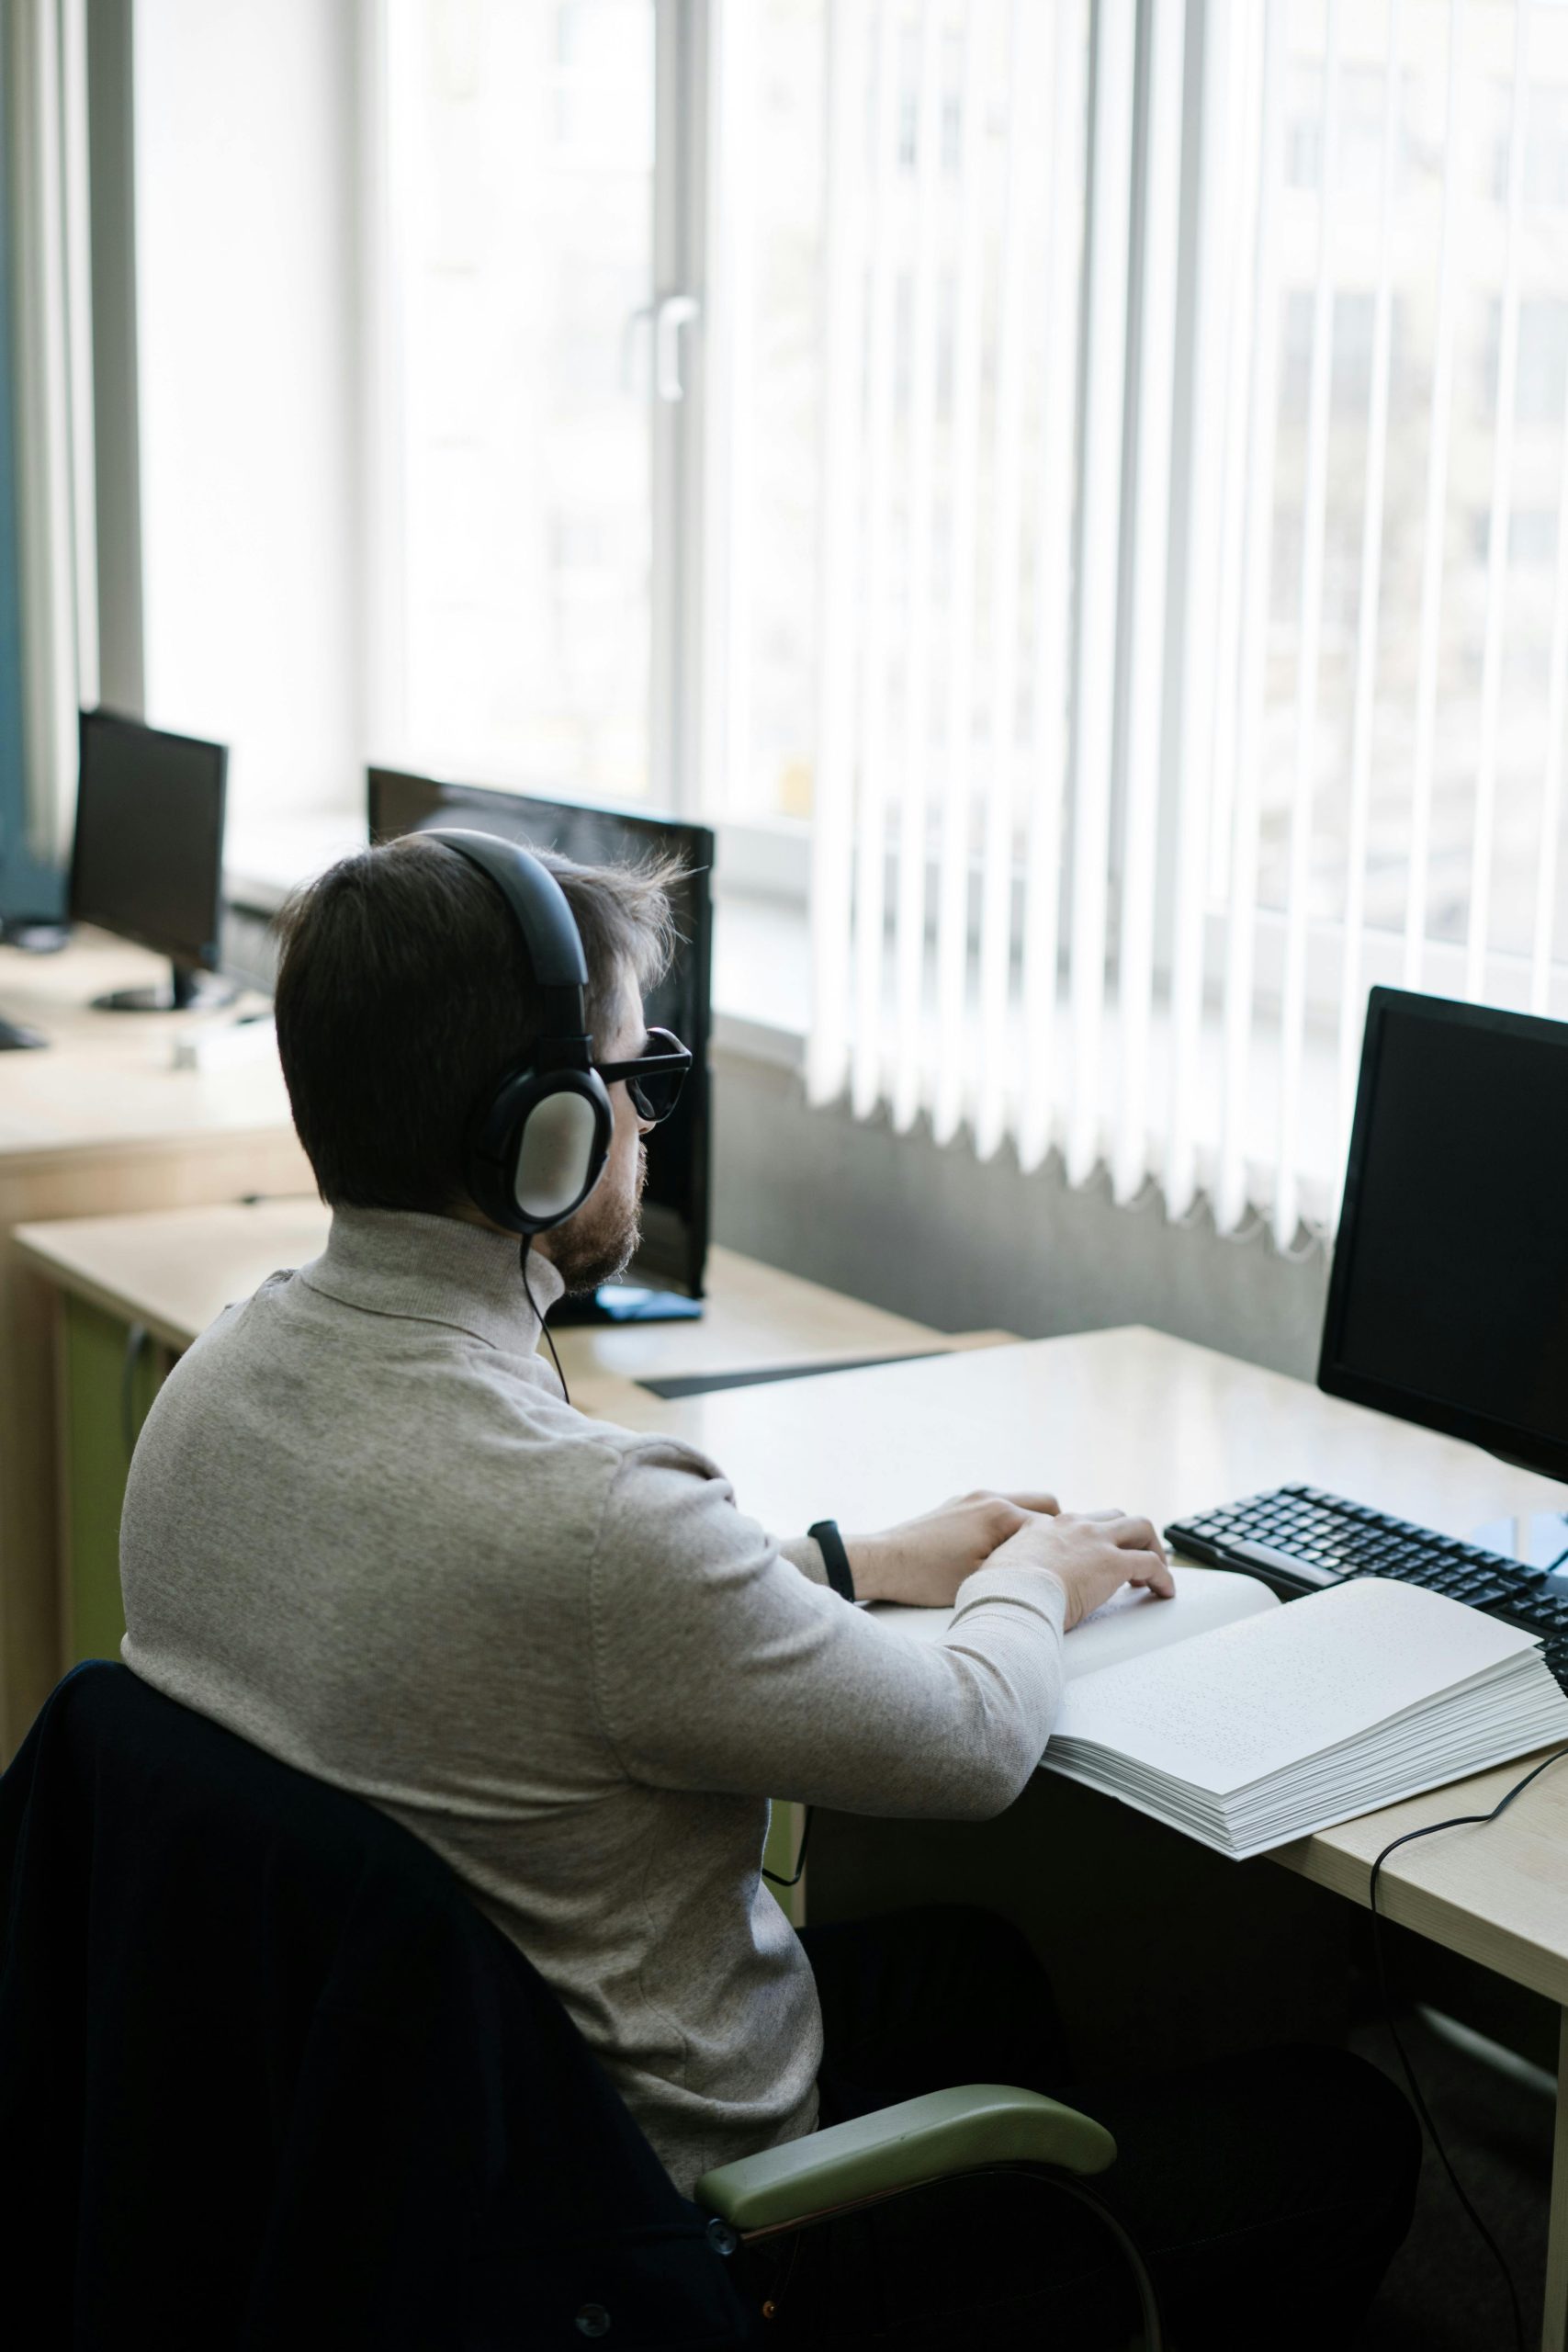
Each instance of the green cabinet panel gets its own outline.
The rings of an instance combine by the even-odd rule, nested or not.
[[[62,1409],[65,1476],[66,1664],[89,1657],[118,1657],[124,1626],[118,1567],[119,1525],[131,1446],[169,1365],[169,1352],[124,1322],[79,1298],[63,1297]]]
[[[763,1852],[763,1869],[787,1880],[795,1870],[808,1808],[793,1803],[773,1802]],[[772,1885],[771,1890],[786,1916],[797,1928],[804,1923],[805,1876],[795,1886]]]

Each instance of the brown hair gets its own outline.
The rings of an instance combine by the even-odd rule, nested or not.
[[[538,1038],[534,981],[524,934],[495,884],[459,854],[415,833],[345,856],[293,896],[276,919],[282,944],[275,1006],[279,1051],[296,1125],[326,1203],[447,1214],[464,1195],[462,1145],[475,1104],[506,1069],[526,1060]],[[536,851],[561,885],[581,937],[589,978],[586,1017],[601,1054],[628,972],[644,990],[666,970],[675,941],[668,892],[678,867],[586,867]]]

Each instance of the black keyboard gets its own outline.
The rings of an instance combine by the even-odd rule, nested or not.
[[[1546,1663],[1568,1692],[1568,1523],[1562,1562],[1539,1568],[1307,1487],[1292,1487],[1252,1497],[1165,1529],[1171,1548],[1192,1559],[1252,1572],[1288,1600],[1358,1577],[1381,1577],[1421,1586],[1484,1611],[1540,1637]],[[1562,1583],[1552,1572],[1560,1564],[1565,1574]]]

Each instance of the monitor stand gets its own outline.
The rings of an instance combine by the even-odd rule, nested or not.
[[[166,991],[156,984],[108,992],[91,1001],[92,1009],[120,1012],[161,1012],[219,1009],[234,1001],[240,993],[239,984],[220,975],[171,964],[171,984]]]
[[[620,1324],[698,1319],[704,1315],[704,1302],[680,1295],[627,1284],[604,1284],[593,1293],[562,1298],[549,1312],[547,1319],[554,1326],[612,1326]]]
[[[1470,1540],[1478,1545],[1520,1561],[1525,1566],[1559,1572],[1564,1588],[1568,1589],[1568,1513],[1541,1512],[1494,1519],[1472,1531]]]

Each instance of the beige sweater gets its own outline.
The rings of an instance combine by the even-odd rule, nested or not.
[[[1061,1587],[1038,1572],[985,1569],[965,1582],[952,1633],[942,1645],[908,1644],[833,1594],[810,1541],[782,1547],[740,1511],[716,1465],[684,1445],[594,1422],[570,1408],[543,1360],[511,1240],[452,1220],[387,1212],[339,1212],[324,1256],[227,1310],[176,1366],[152,1409],[132,1463],[121,1534],[127,1662],[149,1682],[292,1764],[374,1802],[435,1848],[553,1984],[683,2191],[706,2167],[812,2129],[822,2032],[810,1965],[759,1871],[770,1796],[879,1815],[984,1817],[1013,1799],[1042,1755],[1060,1691]],[[536,1254],[529,1272],[544,1304],[558,1280]]]

